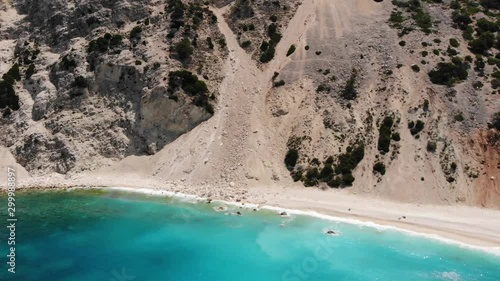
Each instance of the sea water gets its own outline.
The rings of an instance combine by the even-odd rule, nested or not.
[[[500,257],[483,251],[465,248],[392,230],[325,220],[301,215],[281,216],[274,211],[247,209],[220,203],[188,202],[174,198],[107,190],[78,190],[72,191],[19,192],[16,196],[16,273],[7,272],[8,239],[6,197],[0,194],[0,216],[4,222],[0,232],[1,267],[0,280],[126,281],[171,280],[182,281],[227,281],[372,280],[500,280]],[[333,230],[336,235],[325,235],[326,230]]]

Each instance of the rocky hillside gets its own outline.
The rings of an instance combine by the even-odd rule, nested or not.
[[[9,148],[20,164],[34,174],[75,172],[96,168],[95,163],[106,165],[130,155],[152,154],[213,115],[218,93],[218,87],[223,77],[221,70],[227,51],[222,35],[217,28],[217,17],[204,5],[196,1],[172,1],[168,2],[150,1],[16,1],[11,3],[2,1],[2,21],[0,30],[2,71],[0,107],[2,111],[1,127],[5,133],[0,138],[0,143]]]
[[[415,202],[445,204],[461,203],[490,207],[500,207],[500,10],[496,0],[410,1],[335,0],[285,1],[239,0],[43,1],[2,0],[0,8],[0,55],[2,79],[0,86],[1,127],[5,133],[0,137],[0,142],[31,175],[93,173],[130,173],[200,184],[263,185],[299,185],[311,188],[342,188],[351,192]]]

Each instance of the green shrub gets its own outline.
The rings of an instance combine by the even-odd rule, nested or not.
[[[491,32],[493,33],[498,31],[499,30],[499,26],[498,22],[492,22],[488,20],[485,18],[481,18],[477,20],[476,24],[478,28],[479,28],[481,32],[479,33],[486,32]]]
[[[138,60],[136,60],[135,63],[135,65],[141,65],[142,63],[142,61]]]
[[[327,182],[327,183],[333,179],[334,174],[334,170],[331,165],[325,165],[321,171],[319,175],[319,179],[323,182]]]
[[[299,155],[298,150],[294,149],[289,149],[285,157],[284,162],[286,166],[289,171],[292,171],[296,165],[297,161],[298,161]]]
[[[122,44],[123,36],[119,35],[120,34],[116,34],[112,36],[109,42],[110,47],[112,48],[118,46]]]
[[[377,162],[373,167],[373,172],[374,174],[376,173],[380,173],[378,174],[384,175],[386,171],[386,169],[385,165],[381,162]]]
[[[437,144],[435,142],[429,141],[427,144],[426,148],[428,152],[435,153],[435,152],[437,148]]]
[[[418,65],[414,64],[411,66],[411,69],[415,72],[420,72],[420,67]]]
[[[354,176],[350,173],[348,174],[346,174],[342,176],[342,182],[344,186],[352,186],[352,184],[355,180]]]
[[[500,130],[500,112],[496,112],[492,117],[491,122],[493,126],[496,130]]]
[[[218,43],[221,48],[225,48],[227,45],[225,38],[220,38],[218,41]]]
[[[273,83],[273,87],[280,87],[285,85],[285,81],[284,80],[280,80],[278,81]]]
[[[241,46],[242,48],[246,48],[250,46],[251,45],[251,41],[247,40],[243,42],[242,41]]]
[[[87,80],[82,76],[81,75],[76,77],[75,78],[73,84],[72,82],[72,87],[85,88],[89,87],[88,86]]]
[[[212,39],[213,38],[209,37],[207,39],[208,48],[210,49],[214,49],[214,45],[212,41]]]
[[[294,182],[297,182],[303,180],[303,175],[302,171],[293,171],[295,172],[291,172],[291,175]]]
[[[271,45],[261,54],[260,58],[260,62],[265,63],[269,62],[270,61],[274,58],[275,52],[275,47],[272,45]]]
[[[15,81],[19,81],[21,80],[21,76],[19,66],[16,62],[4,75],[3,73],[2,79],[7,83],[11,85],[15,85]]]
[[[491,81],[491,85],[493,89],[495,89],[500,88],[500,79],[494,79]]]
[[[181,70],[179,71],[174,71],[169,73],[169,80],[168,84],[169,86],[168,90],[171,94],[175,93],[175,90],[180,87],[185,93],[193,98],[193,102],[196,106],[203,107],[208,113],[213,114],[214,112],[212,105],[209,103],[208,88],[205,82],[201,80],[199,80],[197,76],[186,70]]]
[[[464,117],[463,117],[462,113],[458,113],[460,114],[457,114],[454,116],[454,120],[458,122],[460,122],[464,121]]]
[[[35,66],[34,64],[30,64],[26,71],[25,76],[26,79],[30,79],[31,77],[35,72],[36,71]]]
[[[379,130],[378,149],[383,154],[389,152],[392,132],[392,128],[394,121],[392,117],[390,116],[386,116],[383,120],[381,125],[380,126]]]
[[[358,94],[356,87],[357,70],[353,69],[351,75],[350,79],[347,81],[345,86],[343,90],[340,95],[343,98],[347,100],[355,100]]]
[[[419,120],[418,119],[416,123],[415,124],[412,120],[408,125],[410,129],[410,133],[415,136],[416,135],[424,129],[424,127],[425,123],[423,121]]]
[[[452,19],[455,25],[462,30],[464,30],[472,23],[472,19],[467,15],[459,13],[461,12],[455,11],[452,14]]]
[[[306,174],[305,173],[304,185],[307,187],[314,186],[318,184],[319,169],[316,167],[313,168],[308,170]]]
[[[327,181],[328,186],[329,186],[333,188],[339,188],[341,186],[342,182],[342,178],[340,177],[336,177],[334,178],[328,182]]]
[[[62,59],[60,63],[59,64],[59,68],[67,71],[68,70],[72,69],[77,67],[77,62],[73,59],[68,59],[68,55],[65,55]]]
[[[143,30],[141,26],[137,26],[133,28],[130,33],[130,38],[133,39],[139,39],[141,38],[141,34]]]
[[[442,63],[438,63],[437,67],[429,72],[428,75],[430,78],[431,82],[435,84],[452,86],[454,83],[465,80],[467,79],[468,75],[469,64],[461,62],[459,63],[444,63],[440,62]]]
[[[399,132],[395,132],[391,135],[391,139],[397,142],[401,140],[401,138]]]
[[[276,15],[272,15],[270,18],[270,19],[273,23],[277,22],[278,19]]]
[[[296,48],[296,47],[295,45],[291,45],[287,52],[286,57],[287,55],[287,57],[291,55],[295,52]]]
[[[343,174],[343,175],[351,173],[352,170],[354,170],[364,157],[364,151],[365,149],[364,144],[360,144],[354,147],[348,147],[344,154],[339,155],[338,159],[338,163],[335,169],[336,174]]]
[[[19,102],[19,98],[15,92],[15,90],[12,84],[6,81],[2,80],[0,80],[0,109],[9,108],[12,110],[18,110],[20,107]]]
[[[476,54],[485,54],[488,50],[494,46],[495,42],[495,36],[493,33],[489,32],[482,32],[479,37],[473,40],[469,43],[469,47],[470,51]]]
[[[194,50],[189,39],[186,38],[182,40],[175,45],[175,50],[180,60],[185,60],[189,58],[190,58],[194,51]]]
[[[460,44],[459,43],[457,40],[458,39],[452,38],[450,38],[449,41],[450,45],[455,48],[458,48]]]

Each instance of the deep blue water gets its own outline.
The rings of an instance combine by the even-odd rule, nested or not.
[[[284,218],[271,211],[255,211],[229,207],[229,211],[241,211],[242,217],[214,211],[215,203],[190,204],[173,199],[112,191],[80,190],[21,193],[17,193],[16,274],[7,272],[6,260],[8,232],[3,225],[0,232],[0,246],[2,261],[0,280],[130,281],[163,280],[201,281],[216,280],[246,281],[351,280],[500,280],[500,257],[394,231],[333,222],[302,216]],[[6,196],[0,195],[2,221],[6,220]],[[326,228],[338,230],[341,236],[330,236],[323,234]]]

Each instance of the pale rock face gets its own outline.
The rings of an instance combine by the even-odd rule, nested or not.
[[[33,175],[41,175],[53,172],[61,173],[78,172],[106,165],[131,155],[154,154],[166,145],[212,116],[205,108],[193,104],[194,97],[186,95],[180,87],[174,88],[176,100],[168,97],[168,75],[171,70],[185,69],[197,74],[198,78],[207,83],[211,95],[217,95],[217,87],[221,80],[222,59],[220,54],[227,52],[227,48],[217,47],[212,51],[201,45],[188,62],[180,62],[173,57],[168,50],[183,37],[184,31],[180,31],[172,38],[167,40],[167,35],[171,30],[169,17],[165,15],[164,3],[147,0],[136,1],[116,0],[55,1],[44,0],[36,1],[14,0],[11,4],[2,2],[2,8],[18,15],[0,19],[0,58],[2,62],[2,74],[18,62],[23,80],[15,84],[15,93],[19,96],[20,110],[5,112],[6,118],[1,119],[0,128],[8,133],[0,137],[0,145],[9,148],[16,160]],[[201,23],[198,31],[191,31],[190,40],[200,37],[206,42],[206,37],[221,37],[216,25],[209,23],[210,11],[204,10],[206,20]],[[91,41],[104,38],[106,33],[120,37],[116,44],[104,50],[90,50]],[[130,39],[130,32],[135,27],[141,27],[140,38]],[[35,69],[34,74],[28,79],[23,76],[31,63]],[[186,16],[186,21],[192,20]]]

